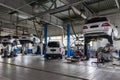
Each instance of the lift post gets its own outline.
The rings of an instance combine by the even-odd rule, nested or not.
[[[68,57],[70,57],[70,24],[67,24],[67,49]]]
[[[47,40],[47,31],[48,27],[47,29],[48,25],[46,22],[44,25],[44,49],[43,47],[44,52],[44,56],[46,56],[46,52]]]
[[[91,48],[90,44],[87,44],[87,59],[91,58],[90,57],[91,52]]]
[[[90,50],[87,50],[91,47],[88,48],[89,44],[88,46],[89,40],[89,38],[85,37],[84,46],[84,54],[86,58],[86,60],[89,60],[89,56],[88,51]]]

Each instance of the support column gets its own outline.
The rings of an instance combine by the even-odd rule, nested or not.
[[[18,26],[16,26],[16,36],[18,36]]]
[[[40,45],[41,55],[43,55],[43,27],[40,32]]]
[[[70,57],[70,24],[67,24],[67,49],[68,57]]]
[[[44,25],[44,56],[46,56],[46,52],[47,40],[47,26],[48,26],[46,22]]]
[[[87,52],[87,59],[89,60],[91,52],[91,48],[90,44],[91,43],[87,44],[87,49],[88,47]]]
[[[85,36],[84,47],[84,55],[86,58],[86,60],[89,60],[90,56],[89,58],[89,52],[88,51],[89,47],[88,49],[88,44],[90,41],[90,39],[86,37]]]
[[[61,38],[62,44],[64,44],[64,29],[62,29],[63,36],[62,34]]]

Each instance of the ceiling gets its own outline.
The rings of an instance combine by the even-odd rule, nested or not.
[[[18,29],[20,33],[23,30],[29,32],[33,30],[34,29],[33,20],[34,19],[36,18],[38,21],[35,20],[35,21],[36,25],[38,30],[42,29],[43,25],[40,25],[44,23],[49,23],[51,27],[52,26],[55,26],[51,28],[51,31],[54,27],[63,26],[70,22],[70,18],[74,25],[80,25],[80,24],[75,22],[84,20],[81,16],[81,15],[76,14],[71,7],[72,6],[87,17],[88,18],[92,16],[95,16],[104,15],[117,13],[119,12],[119,8],[120,0],[13,0],[15,1],[7,0],[0,0],[0,21],[2,25],[1,28],[5,28],[4,31],[7,27],[7,29],[13,29],[14,32],[16,28],[16,26],[19,26]],[[107,11],[112,9],[117,9],[116,12],[110,12],[106,14],[104,14],[104,11]],[[53,32],[49,32],[47,33],[51,35],[54,34]],[[49,26],[49,31],[50,31],[50,27]],[[35,30],[32,32],[35,33]],[[39,22],[39,24],[36,23],[37,22]],[[100,13],[103,12],[102,14]],[[26,30],[31,30],[29,31]],[[62,32],[58,33],[59,34]]]

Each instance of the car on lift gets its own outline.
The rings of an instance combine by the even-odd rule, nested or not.
[[[3,38],[1,41],[2,44],[6,43],[7,45],[7,43],[10,44],[12,42],[7,38]]]
[[[106,38],[107,38],[110,43],[113,44],[113,40],[115,37],[116,39],[118,35],[118,31],[116,27],[112,24],[111,24],[107,18],[108,17],[102,17],[98,16],[100,17],[96,17],[86,20],[85,25],[83,27],[83,32],[84,36],[88,38],[89,37],[93,38],[97,37],[101,38],[99,37]]]
[[[20,51],[22,47],[22,45],[20,43],[19,39],[13,37],[11,38],[2,38],[1,43],[4,44],[16,44],[17,47]]]
[[[55,58],[59,58],[62,59],[62,55],[65,50],[64,49],[62,43],[59,42],[61,41],[49,41],[46,48],[46,57],[45,55],[46,59],[52,58],[51,59]]]
[[[19,40],[17,36],[13,36],[7,35],[9,36],[2,36],[1,40],[1,44],[5,45],[9,45],[9,51],[11,54],[12,48],[13,47],[11,46],[16,45],[19,51],[21,51],[22,47],[22,45],[21,45]]]
[[[38,44],[40,41],[40,39],[34,35],[32,34],[22,34],[19,38],[19,39],[21,43],[21,44],[28,43],[34,43]]]
[[[87,61],[89,59],[88,48],[88,43],[93,39],[98,40],[96,39],[105,38],[109,40],[107,41],[111,44],[113,44],[113,39],[118,37],[118,32],[117,27],[116,27],[112,24],[110,22],[107,18],[108,17],[97,16],[99,17],[94,17],[90,19],[86,20],[85,24],[84,24],[82,32],[83,32],[85,41],[84,42],[84,56],[85,54]]]

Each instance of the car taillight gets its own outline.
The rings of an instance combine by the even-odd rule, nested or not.
[[[104,23],[103,22],[102,27],[107,27],[111,25],[108,23]]]
[[[88,29],[88,27],[87,26],[83,26],[83,29]]]
[[[61,48],[59,48],[60,53],[61,52]]]

